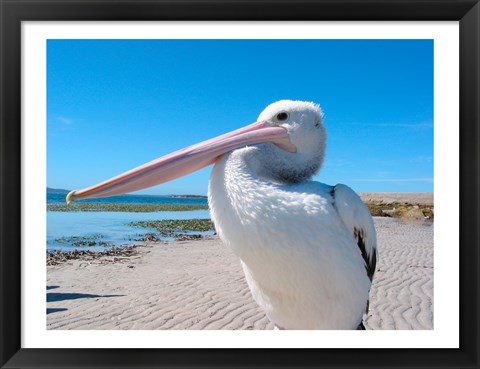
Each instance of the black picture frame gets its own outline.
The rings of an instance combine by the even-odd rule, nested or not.
[[[359,368],[479,368],[479,349],[479,233],[478,228],[479,190],[480,54],[480,6],[478,0],[277,0],[226,0],[222,1],[206,0],[131,0],[119,1],[97,0],[23,0],[0,0],[1,26],[0,155],[0,221],[1,225],[0,264],[1,292],[0,329],[0,364],[2,368],[131,368],[188,368],[192,367],[229,368],[259,367],[300,368],[304,367]],[[419,20],[424,21],[459,21],[460,31],[460,253],[460,349],[452,349],[28,349],[21,346],[21,141],[21,21],[61,21],[97,21],[204,20],[216,21],[225,20],[280,20],[303,21],[309,20],[350,21],[362,20],[379,21]]]

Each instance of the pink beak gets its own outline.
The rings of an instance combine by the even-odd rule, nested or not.
[[[174,152],[149,162],[104,182],[82,190],[71,191],[66,198],[67,203],[80,199],[97,198],[119,195],[140,190],[173,180],[191,173],[214,163],[224,154],[235,149],[263,142],[271,142],[289,152],[296,152],[296,147],[291,143],[287,132],[284,128],[271,125],[265,121],[254,123],[234,131]]]

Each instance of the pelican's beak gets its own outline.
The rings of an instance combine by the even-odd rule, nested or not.
[[[176,179],[215,163],[218,158],[225,153],[238,148],[263,142],[271,142],[289,152],[296,152],[296,147],[291,143],[287,132],[284,128],[272,125],[267,122],[257,122],[231,132],[177,151],[154,160],[97,185],[81,190],[71,191],[66,198],[67,203],[81,199],[108,197],[136,191],[150,187]]]

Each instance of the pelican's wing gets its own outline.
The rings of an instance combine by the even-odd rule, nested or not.
[[[376,233],[373,220],[367,207],[356,193],[346,185],[339,184],[333,187],[332,194],[334,201],[334,205],[339,215],[343,222],[351,232],[358,246],[360,252],[365,262],[366,273],[371,281],[375,272],[377,257],[377,244]]]

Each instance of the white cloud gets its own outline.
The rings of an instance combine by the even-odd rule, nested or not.
[[[433,156],[426,156],[422,155],[420,156],[414,157],[409,160],[410,162],[415,163],[429,163],[433,162]]]
[[[57,119],[57,121],[64,125],[69,126],[74,124],[74,120],[71,118],[64,116],[58,116]]]
[[[432,129],[434,126],[432,122],[407,123],[385,122],[383,123],[351,123],[354,125],[368,127],[392,128],[398,128],[419,129]]]
[[[412,182],[433,182],[433,178],[427,177],[425,178],[404,178],[398,179],[388,178],[370,178],[356,179],[352,179],[352,181],[371,182],[397,182],[401,183]]]

